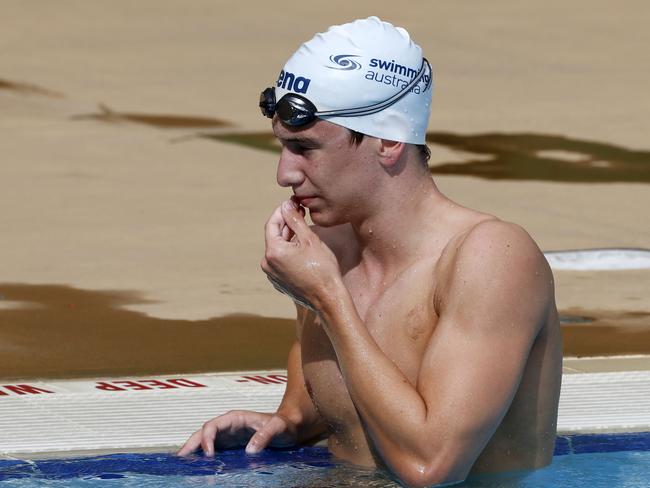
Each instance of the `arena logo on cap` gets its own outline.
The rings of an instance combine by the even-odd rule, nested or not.
[[[418,70],[396,63],[395,60],[388,61],[375,58],[370,60],[369,68],[378,68],[378,70],[369,69],[364,77],[369,80],[397,87],[404,89],[408,84],[417,74]],[[425,74],[416,86],[413,87],[410,91],[416,94],[420,94],[422,90],[419,85],[425,83],[425,90],[429,86],[430,76]],[[391,74],[381,73],[378,71],[386,71]]]
[[[343,70],[358,70],[362,69],[362,65],[357,61],[349,58],[361,57],[357,55],[345,54],[341,54],[337,55],[330,55],[329,60],[337,66],[325,66],[330,69]]]
[[[282,70],[280,73],[277,83],[277,87],[280,87],[289,91],[293,91],[297,93],[307,93],[308,88],[311,81],[311,79],[296,75],[290,72]]]

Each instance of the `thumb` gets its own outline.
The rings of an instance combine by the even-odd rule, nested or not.
[[[272,417],[269,421],[264,424],[250,439],[245,449],[247,454],[254,454],[258,453],[267,447],[275,435],[282,430],[282,426],[276,417]]]
[[[281,208],[282,216],[286,224],[292,232],[300,238],[300,237],[312,232],[304,217],[303,213],[299,211],[295,202],[290,200],[282,203]]]

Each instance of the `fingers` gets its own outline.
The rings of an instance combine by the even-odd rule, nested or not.
[[[217,422],[211,421],[206,423],[201,431],[200,441],[200,445],[205,455],[209,457],[214,457],[214,447],[215,441],[217,434],[218,429]]]
[[[297,199],[294,194],[290,199],[293,204],[294,204],[295,208],[297,208],[299,212],[302,216],[304,218],[306,214],[306,211],[304,207],[300,205]]]
[[[201,444],[201,440],[202,430],[197,430],[199,431],[194,432],[177,453],[178,456],[186,456],[193,453],[198,449]]]
[[[283,228],[287,225],[282,215],[280,206],[273,213],[267,222],[265,228],[265,234],[266,246],[268,247],[271,243],[275,242],[279,239],[283,240]]]
[[[285,418],[281,416],[255,412],[233,411],[204,423],[202,430],[195,431],[178,452],[178,456],[186,456],[195,452],[201,447],[205,455],[211,457],[215,455],[215,440],[218,435],[220,440],[216,443],[217,447],[226,449],[246,445],[246,453],[251,454],[259,453],[273,442],[283,446],[295,444],[295,432],[291,431]]]
[[[284,224],[281,231],[283,240],[288,241],[286,242],[291,241],[294,235],[293,231],[285,224]]]
[[[200,447],[205,455],[210,457],[214,456],[215,450],[215,444],[219,430],[229,430],[233,425],[233,411],[229,413],[212,419],[204,423],[201,429],[193,433],[180,450],[177,455],[183,456],[188,455],[198,450]]]
[[[281,216],[288,227],[297,235],[300,240],[301,237],[313,233],[304,218],[304,211],[293,199],[282,203],[281,208]]]
[[[185,456],[194,453],[201,447],[205,456],[212,457],[215,453],[215,448],[226,449],[241,447],[249,442],[253,433],[262,429],[272,415],[264,413],[234,410],[225,414],[207,421],[200,430],[194,432],[178,452],[178,456]],[[260,451],[269,442],[261,444]]]
[[[286,422],[280,417],[274,416],[259,429],[256,432],[251,438],[248,443],[245,450],[247,454],[254,454],[258,453],[267,447],[276,435],[285,431],[286,429]]]
[[[270,240],[276,239],[280,237],[287,242],[291,241],[295,234],[291,228],[287,223],[282,213],[281,209],[282,205],[276,209],[269,219],[266,226],[266,240],[268,245]],[[294,196],[291,199],[283,203],[292,206],[299,213],[303,220],[305,216],[305,209],[297,203]]]

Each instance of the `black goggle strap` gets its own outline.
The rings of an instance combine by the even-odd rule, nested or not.
[[[319,117],[328,116],[361,116],[374,114],[387,108],[395,103],[405,96],[420,82],[426,71],[431,72],[431,68],[427,59],[423,58],[421,67],[414,79],[399,92],[387,99],[378,103],[365,106],[348,109],[342,109],[318,112],[315,112],[314,115]],[[424,91],[428,89],[433,78],[430,76]]]

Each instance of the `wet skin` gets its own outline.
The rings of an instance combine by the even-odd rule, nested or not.
[[[462,236],[457,236],[442,251],[431,245],[432,258],[420,260],[402,271],[390,282],[369,286],[369,281],[360,270],[353,267],[344,271],[344,282],[353,297],[356,309],[380,349],[399,369],[411,385],[417,389],[423,358],[429,345],[437,341],[436,335],[446,333],[437,329],[440,318],[436,308],[436,286],[441,286],[453,271],[455,257],[453,249]],[[473,465],[472,472],[491,472],[540,467],[549,464],[553,453],[561,366],[560,335],[557,315],[549,303],[550,314],[537,324],[538,333],[534,340],[512,403],[499,426]],[[306,387],[319,413],[325,420],[329,434],[328,448],[338,457],[365,466],[383,466],[383,462],[376,452],[347,389],[333,346],[318,315],[304,310],[299,326],[302,366]],[[343,243],[333,245],[342,261],[355,262]],[[468,392],[467,402],[480,402],[481,395],[490,395],[490,391]],[[317,229],[322,237],[335,229]],[[450,367],[461,368],[471,365],[454,362]],[[480,408],[480,404],[463,406],[459,408]],[[495,367],[500,358],[494,356]],[[432,445],[438,441],[431,438]]]
[[[278,169],[278,183],[294,190],[293,200],[276,209],[266,225],[266,253],[261,266],[275,285],[315,311],[298,306],[298,339],[289,356],[287,391],[276,416],[235,411],[208,422],[188,440],[181,453],[190,452],[200,446],[210,455],[216,447],[247,442],[247,451],[256,452],[268,445],[288,445],[326,434],[333,454],[359,465],[386,467],[407,486],[421,486],[463,480],[470,471],[495,471],[543,466],[552,458],[561,372],[561,341],[550,270],[537,246],[520,227],[454,204],[439,192],[411,146],[367,137],[358,145],[350,143],[348,130],[322,121],[297,131],[276,122],[273,129],[283,148]],[[298,209],[306,206],[315,225],[309,228]]]

